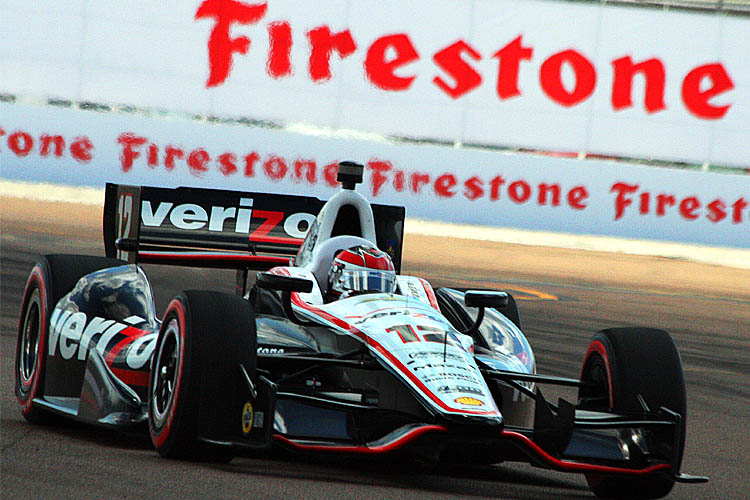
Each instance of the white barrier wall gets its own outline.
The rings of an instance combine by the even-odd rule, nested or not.
[[[276,130],[234,126],[47,107],[32,107],[0,103],[0,176],[9,179],[96,186],[109,182],[163,186],[194,186],[256,191],[309,194],[326,199],[335,191],[336,162],[347,159],[366,163],[365,182],[359,189],[375,202],[405,205],[409,216],[454,222],[566,232],[622,236],[750,248],[750,175],[720,174],[609,163],[422,145],[397,144],[302,134]]]
[[[585,151],[613,155],[748,167],[750,159],[750,17],[543,0],[376,0],[260,1],[218,0],[166,1],[4,0],[0,20],[0,92],[135,106],[220,116],[239,116],[376,132],[382,134],[563,151]]]

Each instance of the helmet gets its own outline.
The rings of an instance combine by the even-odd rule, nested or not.
[[[339,251],[335,256],[328,277],[329,293],[332,298],[344,298],[356,293],[377,292],[391,293],[395,291],[396,285],[396,279],[395,268],[388,254],[372,246],[361,245]]]

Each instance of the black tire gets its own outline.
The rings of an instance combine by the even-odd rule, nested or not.
[[[669,334],[662,330],[643,328],[615,328],[601,331],[594,336],[585,356],[580,379],[594,384],[590,389],[581,389],[579,397],[583,409],[609,409],[619,412],[642,412],[643,408],[636,396],[640,394],[651,411],[657,411],[662,406],[682,415],[680,423],[682,438],[677,450],[670,450],[678,455],[677,466],[681,463],[684,446],[686,418],[686,393],[683,366],[677,347]],[[650,499],[661,498],[670,492],[674,484],[673,480],[662,475],[628,478],[587,473],[586,478],[592,490],[599,498],[614,499]]]
[[[253,309],[249,302],[235,295],[206,291],[186,291],[179,294],[168,306],[162,323],[152,361],[149,385],[149,429],[152,441],[160,455],[168,458],[228,462],[234,456],[231,448],[207,443],[199,438],[208,438],[220,441],[234,429],[240,428],[242,403],[237,397],[245,383],[239,365],[244,366],[250,377],[254,376],[256,364],[256,329]]]
[[[120,260],[94,256],[72,255],[59,254],[42,257],[31,270],[24,293],[19,320],[15,362],[15,392],[23,417],[31,423],[53,423],[54,419],[52,415],[34,404],[33,400],[42,396],[44,386],[48,330],[52,310],[59,300],[72,290],[81,277],[102,269],[127,264]]]

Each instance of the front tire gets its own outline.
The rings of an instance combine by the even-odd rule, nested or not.
[[[582,388],[579,393],[580,407],[584,409],[621,412],[642,412],[643,408],[638,399],[639,394],[652,412],[664,407],[680,414],[681,438],[676,449],[669,451],[677,456],[676,464],[678,468],[683,455],[686,420],[686,393],[683,367],[677,347],[669,334],[662,330],[643,328],[614,328],[598,332],[592,340],[585,356],[580,380],[593,384],[588,388]],[[587,473],[586,478],[592,490],[599,498],[612,499],[636,499],[641,500],[661,498],[670,492],[675,480],[662,476],[651,476],[630,478]]]
[[[73,289],[79,279],[86,275],[99,270],[127,264],[121,260],[92,256],[59,254],[42,257],[31,270],[24,293],[19,320],[15,362],[15,392],[23,417],[29,422],[38,424],[55,422],[52,415],[34,404],[34,399],[42,397],[45,378],[47,343],[51,313],[57,302]]]
[[[149,388],[149,429],[152,441],[161,457],[227,462],[233,457],[231,448],[209,443],[203,438],[214,438],[221,442],[220,436],[230,434],[232,429],[241,425],[241,410],[236,397],[243,383],[240,365],[253,377],[256,363],[256,335],[254,313],[251,305],[242,298],[224,293],[203,291],[185,291],[178,295],[168,306],[162,323],[152,361]]]

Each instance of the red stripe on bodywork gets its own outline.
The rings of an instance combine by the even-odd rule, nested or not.
[[[659,464],[643,469],[632,469],[583,463],[563,460],[558,459],[549,454],[528,437],[520,433],[511,431],[503,431],[502,436],[519,442],[526,448],[552,468],[567,472],[590,472],[610,474],[631,475],[647,475],[658,471],[671,469],[670,464]]]
[[[147,387],[149,382],[149,372],[145,371],[138,371],[114,368],[111,368],[112,373],[123,382],[129,385]]]
[[[412,441],[423,434],[430,432],[446,432],[446,428],[439,425],[425,425],[406,432],[402,435],[389,442],[373,446],[367,445],[320,445],[299,443],[284,436],[278,435],[273,435],[274,439],[299,450],[312,451],[320,451],[339,452],[363,454],[377,454],[389,452],[397,449]]]
[[[440,311],[433,288],[427,281],[422,278],[418,278],[424,289],[426,293],[431,306],[438,311]]]
[[[533,457],[537,458],[552,469],[567,472],[598,473],[637,476],[650,474],[671,469],[670,464],[658,464],[642,469],[633,469],[584,463],[558,459],[545,451],[530,438],[520,433],[511,431],[504,431],[500,434],[500,438],[515,441]],[[274,439],[284,444],[301,451],[320,451],[362,454],[379,454],[397,450],[422,435],[431,432],[448,432],[444,426],[436,425],[425,425],[409,431],[386,443],[375,445],[342,445],[312,444],[302,443],[278,434],[274,435]]]
[[[135,328],[131,326],[117,333],[120,334],[125,335],[125,338],[119,341],[107,354],[105,359],[107,364],[110,365],[114,362],[120,352],[128,345],[140,337],[153,332],[148,331]]]

